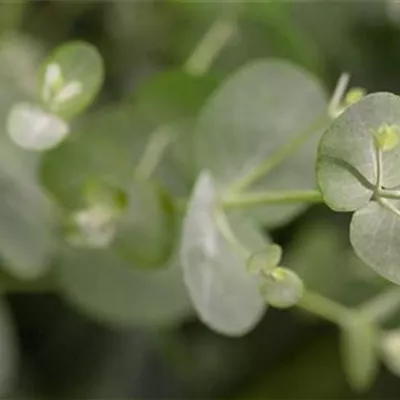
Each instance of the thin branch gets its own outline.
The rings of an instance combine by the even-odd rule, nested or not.
[[[270,172],[274,168],[287,158],[298,150],[310,137],[325,126],[328,120],[328,116],[324,115],[318,118],[312,125],[302,132],[297,135],[290,141],[277,150],[275,153],[247,175],[233,184],[228,191],[230,193],[238,193],[246,189],[258,181]]]
[[[214,22],[194,50],[184,65],[184,69],[189,73],[197,76],[202,75],[210,69],[210,67],[223,48],[233,36],[236,32],[237,28],[236,22],[231,19],[223,18],[214,21]]]
[[[242,208],[250,206],[268,204],[297,203],[321,203],[324,201],[320,192],[316,190],[310,190],[308,191],[269,191],[239,194],[226,197],[222,202],[223,206],[227,208]]]

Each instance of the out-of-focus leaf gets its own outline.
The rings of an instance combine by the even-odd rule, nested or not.
[[[319,82],[305,71],[287,62],[276,60],[269,61],[259,60],[246,65],[223,83],[206,104],[200,114],[196,135],[196,160],[199,169],[208,168],[214,176],[219,188],[227,189],[242,179],[281,149],[297,135],[309,130],[326,113],[326,98]],[[317,131],[313,138],[281,164],[273,169],[251,189],[255,190],[264,190],[309,189],[315,187],[314,166],[318,136]],[[280,205],[247,208],[247,212],[252,213],[258,222],[273,226],[284,223],[304,209],[304,204],[296,205]]]
[[[141,86],[138,89],[134,94],[133,99],[138,113],[150,118],[160,124],[187,118],[194,117],[206,99],[216,88],[219,82],[217,78],[211,75],[197,76],[193,76],[181,70],[169,70],[158,74],[151,78]]]
[[[246,266],[246,255],[241,253],[239,248],[235,247],[223,233],[217,219],[224,216],[218,206],[218,196],[214,180],[208,172],[203,172],[199,177],[194,189],[188,208],[183,227],[180,255],[185,282],[194,306],[203,322],[216,331],[228,335],[236,336],[243,335],[253,328],[262,316],[265,309],[265,305],[258,288],[258,278],[249,273]],[[244,219],[237,218],[227,221],[238,240],[251,250],[258,250],[265,247],[265,241],[260,233]]]
[[[131,261],[133,265],[148,267],[165,267],[165,263],[171,254],[174,245],[177,232],[172,201],[167,193],[165,192],[152,181],[137,179],[131,185],[127,194],[127,206],[122,215],[121,220],[118,226],[118,231],[115,241],[116,248],[125,259]]]
[[[182,280],[181,271],[175,259],[164,268],[158,271],[137,271],[108,250],[70,250],[65,252],[56,269],[62,293],[67,299],[85,313],[105,323],[151,327],[177,324],[184,318],[191,314],[191,306]]]
[[[151,78],[136,91],[133,97],[136,112],[159,125],[159,129],[167,126],[171,133],[171,142],[167,147],[155,174],[172,193],[178,196],[187,196],[195,180],[194,151],[193,147],[194,133],[194,118],[208,97],[216,88],[219,82],[217,78],[209,75],[193,76],[181,70],[169,70],[158,74]]]
[[[0,185],[1,189],[0,206],[0,257],[3,261],[4,267],[12,274],[20,278],[32,279],[40,275],[47,267],[56,245],[55,224],[55,206],[37,183],[37,157],[20,149],[11,142],[5,132],[0,127]],[[8,82],[0,81],[0,120],[5,121],[13,103],[24,98],[16,88]]]
[[[44,155],[41,168],[41,178],[44,185],[64,207],[74,210],[82,208],[86,206],[84,195],[86,186],[94,180],[119,190],[126,190],[133,179],[136,165],[145,148],[152,131],[152,124],[145,121],[136,114],[131,105],[120,105],[100,110],[81,124],[60,146]]]
[[[44,111],[40,108],[29,103],[18,103],[11,109],[7,124],[7,130],[12,140],[19,146],[28,150],[47,150],[56,146],[66,137],[69,132],[69,127],[64,121],[57,117]]]
[[[54,206],[46,195],[36,183],[26,176],[14,173],[5,172],[9,165],[0,166],[0,185],[2,195],[0,199],[0,256],[4,262],[4,266],[11,273],[21,278],[32,279],[43,273],[48,266],[56,246]]]
[[[5,303],[1,300],[0,307],[0,396],[8,397],[10,394],[16,380],[17,370],[17,350],[15,340],[15,335],[11,320]]]
[[[370,322],[363,319],[357,315],[354,315],[354,318],[342,327],[342,348],[343,364],[349,385],[357,392],[364,392],[368,390],[375,380],[378,370],[377,335],[377,327]]]
[[[55,50],[44,63],[39,79],[39,97],[48,110],[53,113],[64,119],[70,119],[84,110],[91,102],[95,97],[101,88],[104,78],[104,70],[102,58],[97,49],[88,43],[78,41],[65,44]]]

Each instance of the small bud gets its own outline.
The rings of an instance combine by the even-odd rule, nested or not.
[[[248,271],[252,274],[256,275],[265,274],[269,274],[278,264],[280,260],[282,255],[282,251],[281,247],[275,244],[272,244],[261,250],[262,251],[254,252],[249,258],[247,264]]]
[[[351,89],[347,92],[347,93],[344,100],[344,104],[345,106],[349,106],[356,103],[362,99],[366,95],[366,91],[364,88],[356,87]]]
[[[81,83],[81,82],[76,81],[72,81],[63,87],[57,94],[54,99],[55,104],[58,106],[65,102],[70,100],[75,97],[79,95],[83,92],[83,87]]]
[[[66,238],[72,245],[80,247],[97,248],[103,248],[108,246],[114,238],[116,233],[116,223],[117,221],[115,213],[111,209],[101,206],[94,206],[89,208],[83,209],[73,214],[69,222],[69,226],[67,230]]]
[[[344,99],[333,104],[329,111],[331,116],[334,118],[336,118],[342,114],[346,109],[348,107],[356,103],[362,99],[366,94],[366,89],[358,87],[354,87],[349,90],[344,97]]]
[[[51,110],[56,111],[64,103],[83,93],[83,87],[81,82],[75,81],[65,82],[60,65],[56,63],[50,63],[47,68],[45,74],[42,97],[44,102],[49,106]]]
[[[399,130],[398,126],[385,124],[378,129],[374,135],[376,147],[380,150],[385,151],[389,151],[393,149],[398,145],[399,141]]]
[[[260,288],[261,292],[269,305],[278,308],[286,308],[291,307],[297,304],[303,294],[304,286],[302,281],[297,274],[290,270],[282,267],[277,267],[271,272],[269,277],[261,284]]]

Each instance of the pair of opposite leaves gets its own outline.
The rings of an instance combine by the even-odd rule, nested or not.
[[[381,164],[381,185],[388,194],[400,185],[400,146],[396,143],[385,151],[377,149],[375,134],[384,126],[400,126],[400,97],[389,93],[376,93],[367,96],[362,100],[346,109],[331,125],[322,137],[318,151],[317,170],[318,183],[326,204],[335,211],[354,212],[350,227],[350,240],[358,256],[378,273],[394,283],[400,284],[400,213],[396,212],[400,204],[400,200],[385,198],[382,203],[376,196],[376,185],[378,177],[378,163]],[[381,163],[378,158],[378,151],[381,155]]]
[[[317,164],[318,182],[326,203],[333,209],[339,211],[355,211],[351,227],[351,241],[359,257],[382,275],[396,283],[400,283],[400,273],[398,267],[400,260],[399,239],[397,233],[400,229],[400,217],[373,199],[376,176],[376,151],[373,133],[378,131],[383,126],[400,125],[400,97],[386,93],[378,93],[369,96],[347,109],[335,120],[324,134],[319,147]],[[264,156],[270,152],[262,129],[266,127],[279,133],[274,140],[287,140],[300,129],[295,122],[301,122],[299,127],[304,129],[304,120],[310,125],[322,113],[320,109],[313,113],[307,108],[301,118],[287,118],[286,126],[276,118],[270,118],[266,126],[258,111],[268,103],[268,97],[257,97],[256,82],[261,86],[262,76],[269,85],[259,89],[263,93],[271,93],[271,71],[278,77],[285,76],[292,84],[297,73],[297,87],[302,87],[304,96],[315,102],[319,95],[317,85],[305,75],[283,63],[260,63],[244,68],[228,81],[213,97],[200,115],[199,127],[202,132],[198,140],[197,157],[215,179],[219,190],[256,166]],[[216,329],[231,334],[240,334],[251,329],[259,319],[261,305],[242,287],[238,287],[234,282],[232,269],[220,283],[211,282],[212,276],[204,267],[206,260],[194,260],[199,254],[189,257],[184,248],[191,236],[187,221],[181,256],[187,285],[195,306],[205,322]],[[382,154],[382,183],[385,188],[393,188],[400,184],[400,149],[396,147]],[[212,239],[206,239],[200,246],[210,254],[217,254],[217,250],[210,247]],[[288,166],[305,159],[300,156],[310,147],[304,146],[290,161]],[[281,90],[273,107],[285,105],[285,91]],[[222,295],[226,296],[225,316],[217,315],[224,307],[219,308]],[[282,182],[294,181],[284,168]],[[301,109],[298,102],[291,102],[291,106],[297,112]],[[267,183],[270,176],[254,188],[259,189]],[[233,325],[224,326],[223,320],[231,321]],[[319,106],[326,104],[321,94]],[[199,293],[199,282],[203,282],[203,290]],[[197,220],[199,227],[207,218]],[[247,315],[247,321],[240,320],[241,316]],[[220,157],[211,157],[216,152],[220,153]],[[196,201],[196,190],[192,202]],[[211,289],[214,285],[214,299]],[[391,205],[396,206],[396,201],[392,201]],[[252,87],[252,95],[248,91]],[[254,240],[250,246],[258,242]],[[243,240],[246,244],[246,234]]]
[[[202,320],[211,328],[221,333],[235,336],[245,334],[253,328],[263,315],[267,303],[295,301],[301,293],[302,283],[296,275],[286,270],[284,279],[278,283],[274,282],[261,294],[262,276],[250,274],[246,266],[246,257],[238,251],[221,231],[216,213],[223,213],[218,206],[219,201],[230,193],[231,188],[261,166],[267,160],[275,157],[302,132],[307,132],[327,111],[327,101],[324,91],[314,78],[303,70],[281,60],[258,60],[248,64],[226,80],[208,100],[199,115],[194,140],[194,152],[199,176],[189,204],[183,228],[180,256],[185,282],[193,304]],[[223,216],[236,238],[250,254],[265,249],[264,255],[269,259],[268,240],[259,228],[263,226],[273,227],[286,223],[303,209],[303,204],[285,205],[255,206],[240,210],[229,210]],[[249,187],[252,192],[270,190],[313,189],[315,182],[314,163],[318,137],[317,133],[311,140]]]

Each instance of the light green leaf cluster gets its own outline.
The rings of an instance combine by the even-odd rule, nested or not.
[[[400,97],[389,93],[376,93],[367,96],[362,100],[350,107],[334,121],[325,133],[320,143],[317,165],[318,182],[325,201],[333,210],[354,212],[350,228],[350,239],[356,252],[363,261],[384,277],[400,285],[400,254],[398,250],[398,232],[400,228],[400,217],[397,187],[400,183],[400,146],[398,146],[398,126],[400,122]]]
[[[21,54],[28,43],[16,36],[13,40],[5,38],[0,42],[0,119],[4,122],[0,131],[0,182],[1,188],[0,211],[0,218],[2,222],[0,228],[0,250],[2,262],[2,267],[15,277],[28,280],[38,277],[48,269],[49,263],[57,248],[58,240],[56,229],[57,208],[40,184],[37,177],[38,158],[36,154],[26,152],[10,140],[5,130],[6,121],[13,104],[20,102],[25,102],[30,93],[34,77],[32,73],[37,60],[37,49],[33,42],[30,46],[31,52],[25,54],[25,67],[30,73],[20,80],[18,74],[23,72],[13,66],[14,62],[18,64]]]
[[[181,269],[176,256],[176,239],[179,233],[180,221],[170,194],[188,193],[193,173],[193,163],[190,124],[203,100],[215,87],[217,80],[209,77],[193,77],[179,70],[172,70],[158,74],[136,92],[132,100],[96,111],[91,116],[82,119],[73,132],[62,144],[43,155],[40,173],[42,182],[64,210],[65,238],[70,245],[60,260],[61,268],[56,261],[57,280],[65,297],[84,312],[108,323],[130,324],[147,327],[174,324],[192,312],[183,282]]]
[[[27,103],[18,103],[14,105],[8,117],[7,130],[12,140],[24,149],[40,151],[46,150],[54,147],[61,143],[70,132],[69,121],[85,109],[98,93],[104,80],[103,62],[101,57],[93,46],[83,42],[73,42],[58,48],[45,62],[40,73],[37,104]]]

